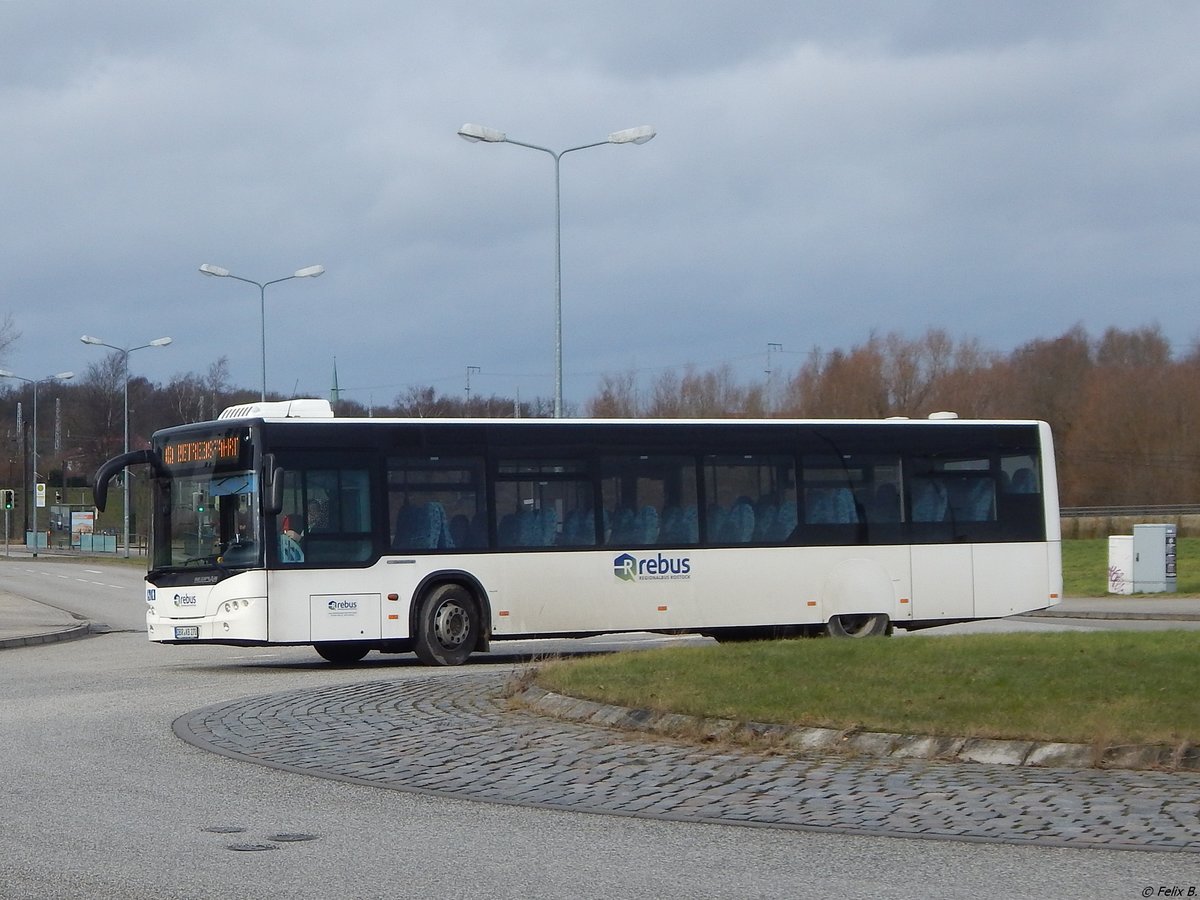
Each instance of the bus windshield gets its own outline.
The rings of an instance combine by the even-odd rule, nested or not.
[[[160,508],[153,535],[153,569],[204,566],[239,568],[261,565],[262,558],[258,511],[259,507],[258,474],[252,471],[183,474],[169,478],[164,486],[168,501]]]

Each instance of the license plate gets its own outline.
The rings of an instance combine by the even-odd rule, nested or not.
[[[174,633],[175,639],[199,639],[199,626],[192,626],[175,626]]]

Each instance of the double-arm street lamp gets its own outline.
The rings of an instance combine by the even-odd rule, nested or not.
[[[33,541],[32,554],[36,557],[39,543],[36,488],[37,482],[37,443],[38,427],[37,423],[38,389],[39,384],[56,380],[68,380],[74,377],[74,373],[69,371],[63,372],[40,379],[32,379],[23,377],[6,370],[0,370],[0,377],[11,378],[26,382],[32,386],[33,396],[33,420],[32,463],[34,487],[34,496],[32,504],[32,537]]]
[[[544,152],[553,157],[555,166],[555,399],[554,415],[557,419],[563,416],[562,314],[561,291],[561,209],[560,158],[567,153],[608,144],[643,144],[655,137],[657,131],[651,126],[640,126],[611,133],[607,139],[558,151],[509,138],[503,131],[467,122],[457,131],[458,135],[469,142],[507,143]]]
[[[147,348],[163,347],[172,343],[172,337],[162,337],[139,346],[124,348],[107,343],[93,336],[83,335],[80,340],[86,344],[108,348],[122,354],[124,383],[124,452],[129,453],[129,355],[134,351]],[[130,511],[130,479],[127,471],[123,479],[123,556],[129,559]]]
[[[260,291],[261,336],[262,360],[262,387],[261,398],[264,402],[266,398],[266,347],[265,298],[265,288],[270,285],[298,278],[318,277],[326,271],[322,265],[315,265],[302,268],[288,276],[264,282],[260,282],[232,274],[228,269],[209,264],[203,264],[198,268],[204,275],[226,278],[230,278],[257,286]]]

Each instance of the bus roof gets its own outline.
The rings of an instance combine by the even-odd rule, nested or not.
[[[420,417],[358,417],[336,418],[328,400],[303,398],[283,401],[252,402],[227,408],[218,416],[218,421],[243,420],[295,424],[308,420],[327,422],[333,420],[340,424],[401,424],[433,426],[444,425],[535,425],[636,426],[647,427],[693,426],[699,424],[717,426],[849,425],[908,424],[1029,425],[1040,424],[1037,420],[961,419],[953,412],[936,412],[923,419],[896,416],[879,419],[851,418],[798,419],[786,418],[581,418],[559,419],[532,417],[528,418]],[[204,423],[190,423],[192,427]]]

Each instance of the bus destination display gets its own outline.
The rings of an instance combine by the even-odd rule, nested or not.
[[[241,457],[242,439],[240,434],[229,434],[224,436],[187,440],[164,445],[162,449],[162,460],[167,467],[209,463],[236,462]]]

